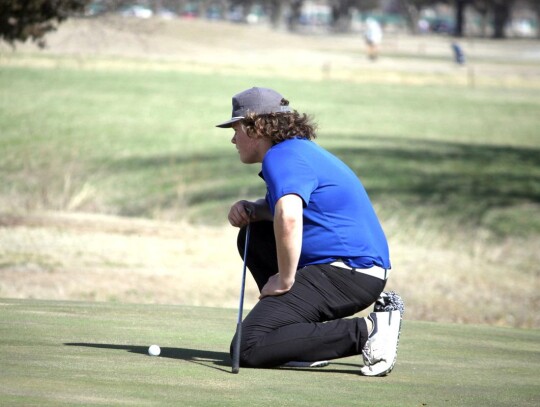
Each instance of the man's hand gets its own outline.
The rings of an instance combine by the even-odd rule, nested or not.
[[[279,273],[278,273],[270,277],[268,281],[263,288],[259,297],[261,299],[267,296],[278,296],[284,294],[289,291],[292,287],[294,283],[294,279],[290,282],[286,282],[282,281]]]
[[[264,198],[253,202],[242,200],[235,203],[231,208],[228,215],[228,220],[232,226],[241,228],[249,224],[247,223],[265,220],[271,221],[273,218],[267,203]]]
[[[255,204],[246,200],[242,200],[235,203],[231,208],[228,215],[228,220],[232,226],[241,228],[245,226],[252,220],[251,217],[254,213],[255,208]]]

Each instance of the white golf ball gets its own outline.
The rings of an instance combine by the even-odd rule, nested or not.
[[[161,351],[160,347],[159,346],[154,344],[155,345],[151,345],[148,349],[148,354],[152,356],[159,356]]]

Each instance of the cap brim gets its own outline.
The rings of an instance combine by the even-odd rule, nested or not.
[[[232,127],[233,124],[244,119],[244,117],[234,117],[229,120],[223,123],[216,125],[216,127],[223,128],[228,128]]]

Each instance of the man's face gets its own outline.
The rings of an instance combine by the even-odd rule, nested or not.
[[[236,147],[240,156],[240,160],[244,163],[249,164],[261,162],[268,148],[264,147],[269,143],[262,139],[255,139],[248,136],[244,126],[239,122],[232,124],[232,127],[235,132],[231,142],[236,145]]]

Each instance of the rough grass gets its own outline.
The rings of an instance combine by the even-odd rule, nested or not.
[[[539,401],[537,368],[540,356],[540,331],[531,330],[429,323],[405,320],[402,330],[397,366],[386,378],[367,378],[359,376],[360,356],[340,359],[321,369],[241,369],[238,375],[230,374],[229,342],[234,330],[236,313],[233,309],[193,307],[128,305],[99,303],[1,300],[0,305],[0,404],[13,406],[26,405],[128,405],[251,406],[297,405],[302,406],[395,406],[396,402],[401,406],[473,405],[478,406],[536,406]],[[149,345],[155,343],[162,347],[161,357],[151,357],[146,354]]]

